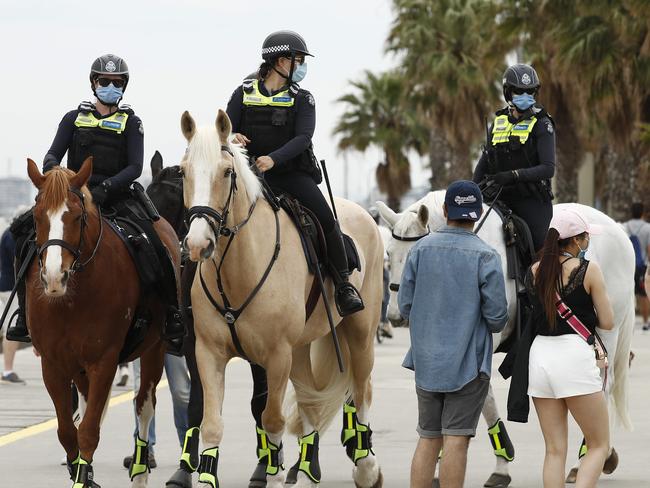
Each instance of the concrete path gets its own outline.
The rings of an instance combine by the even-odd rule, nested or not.
[[[70,487],[67,470],[59,464],[64,454],[57,440],[53,407],[41,380],[39,360],[28,349],[18,353],[16,369],[28,382],[27,386],[0,385],[0,487]],[[377,346],[377,357],[373,380],[375,393],[372,416],[375,449],[384,473],[386,487],[397,488],[407,487],[410,461],[417,438],[415,431],[417,412],[412,374],[400,367],[408,342],[408,330],[399,329],[394,339]],[[632,344],[636,356],[631,373],[631,413],[635,426],[635,432],[615,431],[613,442],[620,455],[620,467],[614,474],[603,478],[598,485],[604,487],[631,488],[650,487],[650,333],[643,333],[638,325]],[[243,361],[234,361],[228,367],[225,406],[225,435],[220,454],[220,481],[223,488],[245,487],[255,462],[255,438],[249,410],[251,387],[249,368]],[[102,430],[102,438],[95,459],[95,479],[104,488],[130,486],[126,470],[121,467],[123,457],[131,453],[133,420],[128,388],[114,388],[111,408]],[[540,487],[544,444],[534,412],[528,424],[507,423],[517,451],[517,458],[511,465],[512,487]],[[159,391],[156,456],[159,467],[151,472],[149,486],[162,487],[176,468],[179,449],[174,428],[169,391],[163,382]],[[322,488],[353,487],[351,465],[339,443],[340,420],[336,419],[333,428],[321,438]],[[471,443],[466,487],[480,487],[490,474],[494,464],[485,424],[481,421],[478,437]],[[493,384],[504,418],[508,384],[499,377],[494,377]],[[286,465],[292,465],[298,450],[293,439],[285,436]],[[573,461],[581,436],[573,423],[570,432],[570,465]],[[503,359],[500,355],[495,358],[495,366]]]

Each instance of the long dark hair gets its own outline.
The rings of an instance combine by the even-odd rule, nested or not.
[[[539,262],[535,279],[535,290],[544,310],[549,324],[550,330],[554,330],[556,326],[556,304],[557,300],[556,295],[558,280],[562,280],[562,267],[559,260],[561,250],[567,247],[573,238],[560,239],[558,231],[554,228],[550,228],[547,233],[543,247],[538,254]],[[580,234],[578,238],[585,234]]]

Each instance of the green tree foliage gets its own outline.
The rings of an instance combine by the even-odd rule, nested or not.
[[[339,136],[338,148],[342,151],[355,151],[364,152],[372,145],[381,150],[385,160],[379,163],[376,173],[379,190],[387,194],[389,206],[397,210],[401,196],[411,187],[408,153],[411,149],[422,152],[422,142],[425,138],[421,126],[417,123],[414,110],[408,110],[409,99],[406,94],[402,76],[394,70],[377,75],[366,70],[363,80],[350,82],[353,90],[339,98],[338,102],[345,105],[345,110],[332,133]]]
[[[438,188],[457,178],[469,176],[471,163],[485,137],[484,120],[504,103],[501,96],[501,77],[508,57],[533,64],[540,76],[542,84],[539,99],[557,123],[557,155],[556,188],[559,201],[575,201],[577,197],[577,174],[586,153],[592,153],[597,164],[597,196],[614,218],[623,218],[627,213],[629,203],[647,195],[650,182],[650,0],[393,0],[394,17],[385,49],[396,56],[399,69],[384,75],[367,74],[366,79],[353,84],[360,96],[342,99],[351,107],[343,116],[336,132],[342,136],[340,148],[364,150],[370,143],[385,148],[387,173],[377,172],[380,178],[390,174],[392,199],[408,186],[406,150],[415,147],[428,154],[432,172],[432,186]],[[375,129],[380,106],[395,123],[390,127],[401,135],[392,139]],[[392,99],[387,97],[385,75],[390,79]],[[399,150],[393,146],[395,140],[403,141]]]

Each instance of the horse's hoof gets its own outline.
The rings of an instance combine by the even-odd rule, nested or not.
[[[165,487],[184,488],[192,488],[192,475],[186,471],[182,469],[178,469],[166,483]]]
[[[266,472],[266,464],[258,463],[255,468],[254,472],[251,476],[250,481],[248,487],[251,488],[265,488],[267,484],[266,479],[267,479]]]
[[[611,453],[606,460],[603,467],[603,473],[608,475],[614,472],[618,466],[619,462],[619,458],[617,453],[613,447]]]
[[[294,485],[297,483],[297,479],[299,470],[299,465],[300,461],[298,461],[288,470],[285,482],[285,485]]]
[[[483,486],[487,488],[507,488],[510,484],[512,480],[510,476],[506,474],[492,473],[492,474]]]
[[[572,468],[569,473],[565,481],[565,483],[572,484],[576,483],[578,468]]]
[[[440,488],[440,482],[438,478],[434,478],[432,486],[432,488]]]
[[[379,469],[377,481],[371,486],[362,486],[358,484],[356,480],[355,481],[355,487],[358,488],[382,488],[383,486],[383,475],[381,469]]]

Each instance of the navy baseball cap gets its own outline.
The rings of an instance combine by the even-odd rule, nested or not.
[[[445,199],[449,220],[464,220],[477,221],[481,217],[483,200],[481,192],[477,184],[471,181],[463,180],[459,180],[450,184],[446,192]]]

